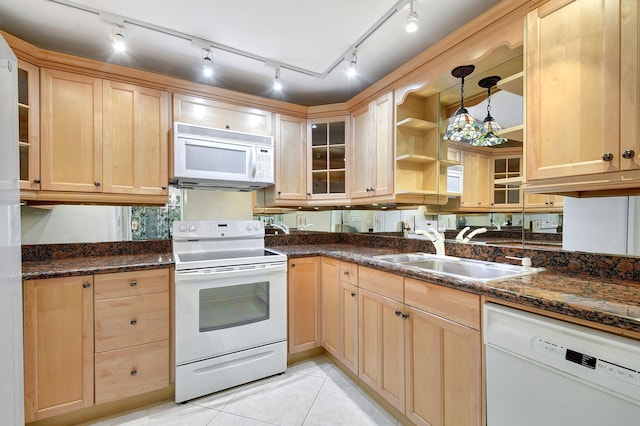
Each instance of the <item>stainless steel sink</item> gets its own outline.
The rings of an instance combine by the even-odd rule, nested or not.
[[[544,269],[492,262],[446,256],[440,256],[423,253],[410,253],[408,254],[397,254],[374,256],[375,259],[429,272],[458,278],[468,280],[478,281],[484,283],[534,274]]]

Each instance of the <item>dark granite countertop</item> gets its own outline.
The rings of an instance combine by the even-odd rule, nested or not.
[[[24,280],[35,279],[56,278],[60,277],[131,271],[147,269],[154,269],[173,266],[174,262],[172,253],[146,253],[142,254],[112,255],[76,257],[35,261],[22,261],[22,275]]]
[[[343,260],[421,280],[518,304],[545,310],[619,328],[624,335],[624,330],[640,332],[640,283],[616,279],[610,279],[572,273],[555,272],[550,270],[543,271],[531,276],[488,283],[484,283],[455,279],[372,259],[371,256],[398,252],[398,250],[345,244],[306,245],[302,244],[270,247],[291,257],[299,257],[321,255]]]

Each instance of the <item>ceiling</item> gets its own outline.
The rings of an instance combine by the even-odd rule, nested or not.
[[[201,0],[0,0],[0,29],[40,47],[186,79],[192,81],[303,105],[318,105],[346,101],[453,31],[496,4],[500,0],[416,0],[415,9],[419,16],[419,29],[414,33],[407,33],[405,29],[408,13],[408,0],[270,0],[245,0],[241,1]],[[127,39],[127,52],[115,54],[111,45],[113,22],[125,23]],[[206,46],[213,44],[214,76],[207,79],[202,73],[203,41]],[[349,78],[346,73],[352,49],[357,44],[358,76]],[[273,91],[272,83],[278,64],[283,88],[281,92]],[[326,75],[321,78],[292,70],[288,66]],[[246,54],[241,55],[217,48],[217,44]],[[389,14],[389,18],[376,29],[374,25]],[[371,35],[361,42],[356,43],[371,30]]]

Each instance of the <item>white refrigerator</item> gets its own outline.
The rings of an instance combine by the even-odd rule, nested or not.
[[[640,255],[640,196],[618,196],[614,197],[579,198],[565,197],[564,201],[563,222],[563,249],[565,250],[612,254]]]
[[[18,121],[18,76],[17,59],[4,39],[0,35],[0,349],[0,423],[8,425],[24,425],[23,377],[22,309],[21,260],[21,246],[19,192]]]

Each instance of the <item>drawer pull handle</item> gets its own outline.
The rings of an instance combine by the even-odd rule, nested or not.
[[[131,376],[136,376],[137,374],[137,370],[135,369],[133,369],[130,373]]]
[[[133,280],[130,282],[130,286],[133,287],[135,287],[137,285],[137,281]]]
[[[83,284],[83,288],[88,288],[92,285],[88,282],[86,282]]]
[[[130,322],[131,325],[133,326],[137,325],[137,321],[136,319],[132,319]]]

